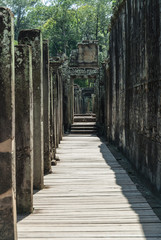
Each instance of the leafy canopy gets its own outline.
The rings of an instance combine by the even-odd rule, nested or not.
[[[107,57],[108,45],[108,27],[112,11],[112,7],[116,4],[116,0],[0,0],[0,4],[9,7],[13,12],[15,16],[15,39],[18,39],[18,34],[21,29],[25,29],[38,28],[42,30],[44,37],[49,39],[50,43],[50,51],[51,55],[57,55],[63,53],[70,54],[71,50],[76,48],[78,42],[82,41],[82,39],[95,39],[99,41],[100,49],[100,61]]]

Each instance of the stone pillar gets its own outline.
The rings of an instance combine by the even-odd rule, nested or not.
[[[96,120],[98,123],[99,119],[99,74],[96,78],[95,87],[94,86],[95,100],[95,108]]]
[[[54,112],[53,105],[54,107],[53,91],[53,70],[51,62],[50,64],[50,155],[51,159],[54,159]]]
[[[40,30],[35,29],[33,30],[24,30],[20,31],[19,38],[19,44],[24,44],[31,45],[32,47],[32,56],[33,78],[33,111],[34,109],[33,118],[34,122],[33,127],[34,131],[33,133],[34,165],[34,182],[33,184],[35,189],[42,189],[44,184],[44,178],[43,180],[44,170],[44,154],[43,133],[43,52],[42,35]]]
[[[63,117],[64,122],[64,126],[65,132],[69,132],[72,122],[73,124],[74,114],[74,92],[73,79],[71,79],[68,75],[68,78],[64,80],[63,87],[63,113],[64,119]]]
[[[74,120],[74,81],[75,80],[71,79],[71,94],[70,92],[71,100],[71,124],[73,124]]]
[[[58,120],[59,122],[58,115],[58,80],[57,69],[55,69],[55,73],[54,84],[54,124],[55,134],[54,132],[55,138],[55,150],[58,146],[58,127],[59,123]]]
[[[50,148],[50,109],[50,91],[49,72],[49,49],[48,42],[49,41],[45,40],[43,42],[43,86],[44,104],[44,171],[45,173],[49,173],[51,170],[51,165]]]
[[[61,116],[61,97],[62,99],[61,92],[61,77],[59,67],[57,70],[57,120],[58,118],[57,125],[57,145],[59,145],[61,138],[62,134],[61,133],[62,129]]]
[[[62,135],[61,133],[62,129],[62,102],[61,98],[62,94],[61,86],[62,88],[61,82],[60,73],[58,69],[62,63],[61,61],[54,61],[50,63],[51,69],[52,75],[51,73],[52,79],[51,77],[52,84],[51,82],[52,88],[52,99],[51,104],[53,104],[52,109],[53,107],[53,123],[52,121],[53,126],[52,128],[53,134],[54,152],[54,156],[55,158],[56,149],[58,146],[60,142]]]
[[[13,19],[13,15],[10,10],[6,8],[0,7],[0,239],[7,240],[17,240],[16,221],[16,203],[15,199],[16,195],[15,178],[15,91],[14,87],[15,83],[14,60],[14,36]]]
[[[68,119],[68,81],[64,76],[63,85],[63,114],[64,118],[63,116],[64,131],[67,132],[68,132],[69,128]]]
[[[20,45],[15,47],[15,91],[16,121],[16,180],[16,187],[17,205],[17,209],[19,213],[31,213],[33,209],[33,92],[32,69],[32,55],[31,46]]]
[[[56,143],[56,147],[58,147],[60,142],[60,90],[59,81],[58,70],[57,73],[57,79],[56,84],[57,90],[56,105],[56,113],[57,125],[56,123],[57,127],[57,136]]]
[[[57,100],[56,98],[57,104],[57,148],[59,144],[62,139],[63,131],[63,93],[62,76],[61,69],[60,69],[62,62],[60,61],[57,65],[56,73],[57,77],[57,82],[55,87],[57,88]]]
[[[60,91],[60,142],[62,140],[63,134],[63,91],[62,80],[61,71],[59,71],[59,77]]]
[[[55,69],[55,66],[53,69],[53,135],[54,151],[54,159],[55,157],[57,145],[57,77]]]

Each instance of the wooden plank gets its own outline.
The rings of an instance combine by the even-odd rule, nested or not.
[[[105,237],[97,238],[98,237],[94,238],[96,237],[88,238],[76,237],[71,236],[70,239],[79,240],[104,240],[102,239],[111,240],[157,240],[160,238],[152,237],[153,238],[139,237],[140,238],[136,237],[123,237],[125,236],[121,237],[114,237],[114,238],[109,237],[103,238]],[[67,240],[67,238],[62,237],[58,238],[60,237],[48,237],[44,239],[47,240],[54,240],[52,239],[61,240]],[[40,238],[30,238],[30,240],[40,240]],[[18,239],[25,240],[28,238],[24,237],[26,238],[21,237],[21,238]]]
[[[57,151],[60,161],[57,166],[53,168],[53,173],[45,176],[45,188],[34,194],[34,213],[26,217],[18,216],[18,239],[23,240],[57,239],[66,240],[72,239],[77,240],[97,240],[101,239],[112,240],[161,240],[161,222],[154,213],[149,205],[129,177],[110,152],[108,148],[102,143],[98,137],[94,136],[79,136],[69,135],[61,141],[60,147]]]
[[[149,237],[156,237],[160,240],[160,233],[156,233],[154,232],[145,236],[144,232],[138,232],[136,231],[129,233],[125,231],[123,232],[116,232],[116,229],[115,232],[94,232],[96,231],[88,232],[82,232],[84,231],[78,232],[57,232],[53,230],[49,232],[45,231],[39,232],[20,232],[19,235],[18,233],[20,240],[22,236],[24,238],[38,237],[41,239],[46,239],[47,237],[51,237],[55,238],[60,237],[65,237],[68,239],[76,237],[80,237],[84,238],[89,237],[93,238],[94,237],[100,237],[104,238],[111,237],[132,237],[130,238],[136,237],[140,238],[141,237],[145,237],[146,240],[148,236]]]

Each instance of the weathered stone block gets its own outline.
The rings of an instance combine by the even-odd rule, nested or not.
[[[53,126],[51,131],[53,132],[53,141],[52,139],[54,146],[54,156],[55,158],[56,149],[58,146],[62,137],[64,128],[63,130],[63,86],[60,69],[59,70],[60,65],[61,67],[62,61],[53,61],[51,62],[50,63],[50,67],[51,85],[51,105],[52,109],[51,120],[51,126]]]
[[[68,77],[68,79],[65,79],[63,83],[63,117],[64,115],[63,119],[64,127],[65,132],[69,132],[72,124],[73,123],[74,115],[74,83],[73,85],[74,81],[73,78]]]
[[[45,173],[49,173],[51,170],[51,165],[50,146],[50,85],[49,66],[49,44],[47,40],[44,40],[43,43],[43,88],[44,104],[43,109],[44,107],[44,171]]]
[[[40,30],[35,29],[33,30],[22,30],[19,35],[18,42],[19,40],[19,44],[26,44],[31,46],[32,48],[32,58],[33,80],[33,111],[34,109],[33,117],[34,121],[33,128],[34,129],[33,136],[34,161],[34,188],[37,189],[42,189],[44,184],[44,177],[43,179],[44,171],[44,153],[43,132],[43,64],[43,50],[42,35]]]
[[[54,110],[53,105],[54,107],[53,92],[53,70],[51,64],[50,65],[50,72],[49,70],[50,76],[49,75],[50,81],[50,155],[51,159],[53,159],[55,155],[54,142]]]
[[[16,203],[15,198],[16,198],[15,175],[15,91],[14,86],[15,82],[14,61],[14,36],[13,19],[13,15],[10,10],[2,7],[0,7],[0,112],[1,110],[0,117],[0,239],[7,240],[17,240],[16,219]]]
[[[97,67],[98,65],[98,42],[96,41],[83,41],[83,42],[78,44],[78,65],[81,67]]]
[[[56,146],[58,147],[59,144],[61,139],[62,139],[62,129],[63,121],[62,117],[63,119],[63,115],[62,108],[63,110],[62,101],[63,101],[62,98],[62,81],[61,74],[59,70],[59,67],[57,70],[57,76],[55,84],[56,84],[55,88],[57,93],[54,98],[55,103],[57,102],[57,104],[55,104],[57,123],[56,126],[57,124],[57,142]],[[73,93],[74,95],[74,90]],[[72,108],[74,105],[73,103],[73,105]],[[72,96],[73,98],[73,95]]]
[[[16,185],[17,205],[17,209],[19,213],[28,213],[32,212],[33,208],[33,92],[32,69],[32,51],[30,46],[20,45],[15,47],[15,90],[16,96],[15,94],[16,116],[16,171]]]
[[[81,114],[83,112],[82,107],[82,89],[79,85],[75,84],[74,85],[74,113],[77,114]]]

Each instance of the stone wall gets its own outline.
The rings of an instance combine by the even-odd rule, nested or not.
[[[146,176],[159,191],[161,190],[161,43],[161,21],[160,14],[161,0],[126,0],[120,8],[118,14],[113,18],[110,37],[110,56],[109,71],[106,67],[106,85],[107,89],[106,104],[106,126],[108,139],[114,142],[126,155],[135,165],[139,172]]]

